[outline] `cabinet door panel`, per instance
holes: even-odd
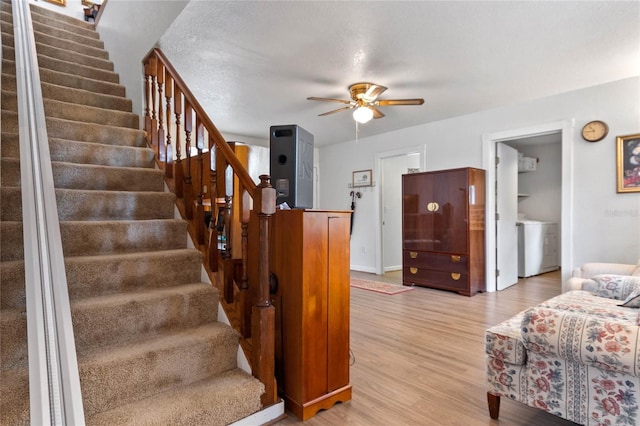
[[[467,251],[467,204],[469,195],[468,192],[468,179],[466,170],[443,173],[435,173],[433,182],[434,190],[434,197],[439,206],[438,210],[434,212],[434,231],[437,242],[434,248],[438,251],[456,253]]]
[[[427,204],[433,200],[433,189],[430,176],[423,173],[415,174],[403,175],[403,248],[415,250],[433,250],[434,246],[433,223],[434,217],[427,209]]]

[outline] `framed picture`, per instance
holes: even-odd
[[[640,133],[631,135],[616,137],[617,151],[617,193],[628,192],[640,192]]]
[[[66,0],[46,0],[47,2],[55,4],[62,6],[66,6]]]
[[[372,170],[371,169],[367,170],[354,171],[352,174],[352,187],[361,187],[372,186]]]

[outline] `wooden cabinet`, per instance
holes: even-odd
[[[272,273],[276,276],[278,284],[273,300],[276,311],[276,376],[280,393],[290,411],[303,420],[310,418],[321,409],[327,409],[337,402],[344,402],[351,399],[351,387],[349,377],[350,240],[349,236],[350,212],[339,211],[295,210],[277,210],[272,222]]]
[[[454,291],[469,296],[486,289],[485,268],[485,170],[470,168],[456,169],[403,175],[403,284],[430,287]]]

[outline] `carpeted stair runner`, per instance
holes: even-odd
[[[81,379],[83,402],[87,424],[176,424],[229,424],[260,410],[261,383],[237,367],[238,334],[227,325],[217,322],[218,292],[213,286],[201,282],[201,254],[187,247],[186,222],[175,219],[175,195],[164,191],[163,173],[155,168],[153,152],[149,150],[134,114],[98,36],[90,24],[32,5],[32,9],[54,178]],[[26,364],[26,341],[20,331],[24,323],[24,267],[21,261],[21,211],[14,203],[20,199],[20,179],[16,127],[10,123],[15,115],[15,71],[13,45],[3,47],[2,106],[2,254],[2,353],[3,389],[19,385],[23,377],[4,375],[5,367]],[[8,398],[2,391],[2,425],[28,422],[28,402],[23,395]],[[2,39],[13,42],[10,9],[2,1]]]

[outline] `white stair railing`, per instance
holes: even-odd
[[[28,342],[30,409],[30,420],[32,425],[81,425],[85,423],[63,254],[40,82],[37,57],[28,0],[12,0],[14,32],[19,126],[25,272]]]

